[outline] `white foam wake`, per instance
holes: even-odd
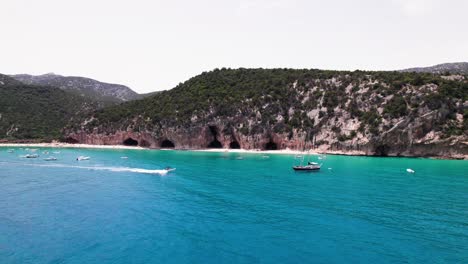
[[[94,170],[102,170],[116,172],[129,172],[147,174],[154,174],[165,175],[169,172],[175,170],[173,169],[156,169],[154,170],[138,168],[123,167],[119,167],[91,166],[77,166],[58,164],[27,164],[29,165],[43,167],[48,167],[69,168],[83,169]]]

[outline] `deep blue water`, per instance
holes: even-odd
[[[18,149],[13,153],[8,153],[6,148],[0,148],[0,263],[468,263],[468,161],[330,156],[325,159],[322,171],[315,173],[294,173],[291,169],[294,160],[292,156],[274,155],[264,158],[258,154],[210,153],[179,151],[99,150],[75,149],[46,149],[62,153],[53,155],[60,160],[48,162],[42,160],[44,149],[39,149],[40,159],[19,158],[28,151]],[[139,173],[126,168],[154,170],[175,166],[177,170],[166,175]],[[78,155],[91,156],[90,161],[75,161]],[[416,174],[407,174],[406,168],[414,169]]]

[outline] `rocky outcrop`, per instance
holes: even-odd
[[[103,145],[132,145],[157,149],[171,148],[178,149],[203,149],[212,148],[235,149],[239,148],[253,150],[278,150],[282,149],[301,150],[314,150],[319,152],[328,153],[356,155],[385,156],[430,157],[464,159],[468,158],[468,144],[462,136],[442,139],[427,134],[422,137],[422,133],[429,122],[422,123],[417,121],[415,125],[404,122],[399,123],[404,129],[398,129],[389,130],[379,136],[369,138],[361,136],[343,142],[329,136],[331,131],[324,129],[306,141],[307,134],[301,133],[288,134],[271,132],[252,135],[244,135],[237,128],[227,127],[222,124],[213,124],[181,130],[167,130],[156,133],[149,131],[140,132],[128,131],[118,131],[114,133],[101,133],[97,131],[90,133],[82,131],[68,134],[68,142]],[[330,141],[323,141],[326,137]],[[129,144],[132,140],[135,144]]]
[[[212,148],[236,148],[266,150],[282,149],[303,150],[313,149],[321,152],[364,155],[387,156],[413,156],[459,158],[466,158],[468,154],[468,119],[466,93],[468,85],[465,79],[445,79],[436,75],[408,73],[329,72],[290,70],[218,70],[195,77],[170,91],[162,92],[142,100],[132,102],[107,110],[97,112],[79,125],[67,128],[64,132],[70,141],[92,144],[135,144],[151,148],[201,149]]]

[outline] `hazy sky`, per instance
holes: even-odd
[[[173,1],[143,0],[78,0],[74,1],[60,0],[2,0],[0,7],[0,73],[10,74],[17,73],[43,74],[49,72],[66,75],[86,76],[103,81],[125,84],[138,92],[147,92],[172,88],[179,83],[202,72],[223,67],[283,67],[298,68],[391,70],[416,66],[427,66],[444,62],[468,61],[468,1],[464,0],[304,0],[250,0],[231,1],[213,0]]]

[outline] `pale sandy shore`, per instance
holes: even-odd
[[[57,143],[0,143],[0,147],[21,148],[33,148],[37,147],[54,148],[78,148],[101,149],[121,149],[144,150],[148,150],[148,148],[127,146],[119,145],[101,145],[79,144]],[[303,154],[309,154],[314,155],[327,154],[322,152],[310,151],[300,151],[287,149],[281,150],[257,150],[235,149],[199,149],[197,150],[189,150],[187,151],[207,152],[230,153],[236,153],[271,154],[296,155]],[[172,149],[160,149],[163,150],[174,150]]]
[[[82,148],[103,149],[126,149],[143,150],[147,148],[118,145],[101,145],[79,144],[57,143],[0,143],[0,147],[9,147],[14,148],[12,147],[31,148],[37,147],[56,148]]]
[[[231,153],[239,153],[264,154],[262,155],[270,154],[293,155],[302,155],[306,154],[315,155],[323,155],[327,154],[334,155],[357,156],[366,156],[366,153],[361,151],[351,151],[345,152],[341,151],[319,150],[301,151],[288,149],[278,150],[262,150],[230,149],[187,149],[187,151],[206,152]],[[37,147],[54,148],[77,148],[100,149],[118,149],[141,150],[151,150],[148,148],[118,145],[102,145],[80,144],[75,144],[61,143],[55,142],[57,143],[0,143],[0,147],[21,148],[33,148]],[[431,157],[437,159],[463,159],[468,160],[468,156],[458,156],[454,157]],[[174,150],[174,149],[159,149],[162,150]],[[430,156],[425,158],[431,158]],[[175,149],[180,150],[182,149]]]
[[[245,153],[250,154],[248,153],[259,154],[274,154],[293,155],[298,155],[305,154],[316,155],[325,154],[314,151],[302,151],[286,149],[280,150],[257,150],[235,149],[202,149],[200,150],[194,150],[192,151],[203,152],[208,152],[229,153]]]

